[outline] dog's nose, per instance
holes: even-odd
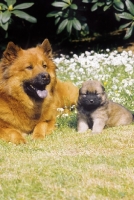
[[[42,83],[48,84],[49,82],[50,84],[50,76],[46,71],[45,73],[41,73],[40,76],[41,81],[42,79]]]
[[[50,83],[50,78],[51,80],[49,73],[45,72],[44,73],[40,73],[37,77],[35,82],[41,83],[39,84],[41,85],[46,85]]]
[[[41,79],[45,80],[50,79],[50,75],[46,72],[45,73],[41,73],[40,75]]]

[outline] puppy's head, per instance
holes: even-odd
[[[84,107],[85,110],[92,110],[97,108],[101,106],[106,102],[106,98],[107,98],[105,93],[105,89],[102,84],[98,81],[94,80],[89,80],[85,82],[82,85],[82,86],[79,91],[78,105]]]

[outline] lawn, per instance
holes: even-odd
[[[88,200],[116,200],[120,199],[129,200],[134,200],[134,124],[128,126],[107,128],[101,134],[95,135],[90,134],[90,130],[83,134],[76,133],[76,110],[71,115],[63,114],[57,118],[57,128],[52,134],[48,136],[42,141],[32,141],[30,136],[27,136],[27,144],[17,145],[0,141],[1,154],[0,157],[0,199],[3,200]],[[57,75],[61,80],[70,80],[80,87],[83,81],[90,79],[97,79],[101,80],[105,87],[108,94],[109,98],[121,104],[134,111],[134,103],[133,99],[134,85],[134,57],[132,52],[125,52],[120,53],[107,49],[101,50],[97,53],[92,51],[90,52],[87,51],[78,56],[72,52],[72,57],[62,55],[54,60],[58,66]]]

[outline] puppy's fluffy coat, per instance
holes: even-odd
[[[112,101],[108,99],[106,93],[105,94],[105,89],[102,84],[98,81],[94,80],[88,80],[83,83],[81,89],[80,87],[79,94],[77,107],[78,113],[77,118],[77,128],[78,132],[84,132],[88,130],[89,128],[92,129],[92,133],[100,133],[106,125],[109,126],[115,126],[126,125],[130,124],[133,120],[133,116],[131,112],[121,105]]]

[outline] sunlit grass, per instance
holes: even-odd
[[[101,135],[92,135],[88,132],[84,134],[79,134],[75,131],[75,127],[70,127],[70,120],[67,119],[67,125],[59,127],[53,134],[46,137],[44,141],[31,141],[31,137],[27,137],[27,144],[18,146],[0,141],[1,151],[0,166],[0,199],[4,200],[11,199],[15,200],[46,199],[62,200],[74,199],[78,200],[93,199],[106,199],[115,200],[124,198],[130,200],[134,198],[134,150],[134,127],[133,125],[116,128],[105,129]]]

